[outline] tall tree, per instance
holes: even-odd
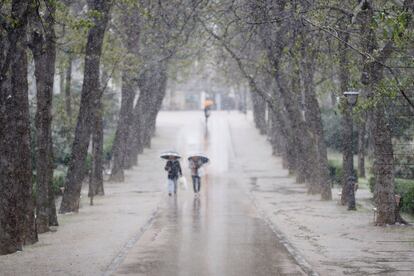
[[[252,100],[253,110],[254,121],[256,126],[259,130],[261,134],[265,134],[266,132],[266,103],[263,98],[258,95],[254,92],[251,96]]]
[[[0,136],[3,140],[0,144],[0,237],[0,254],[8,254],[22,249],[23,244],[37,242],[37,234],[35,226],[34,205],[32,194],[32,175],[30,141],[30,131],[27,68],[28,64],[27,57],[27,24],[28,18],[33,11],[33,1],[12,0],[10,4],[9,20],[1,21],[0,37],[0,48],[1,52],[0,67],[0,110],[1,115]]]
[[[73,58],[72,54],[68,54],[67,65],[66,71],[65,74],[65,83],[64,87],[65,99],[65,108],[66,114],[69,119],[72,118],[72,99],[71,92],[72,72],[72,68]]]
[[[65,186],[65,190],[59,212],[64,213],[78,211],[79,206],[80,194],[85,173],[85,163],[91,135],[91,124],[93,120],[93,107],[99,103],[101,94],[99,72],[103,41],[107,24],[109,19],[112,1],[108,0],[92,0],[87,2],[90,10],[96,13],[93,18],[94,25],[89,30],[86,48],[84,71],[84,78],[81,95],[81,100],[71,155]]]
[[[132,122],[134,102],[137,90],[138,66],[140,33],[140,11],[135,6],[129,11],[125,11],[121,18],[121,22],[125,29],[125,33],[122,38],[124,46],[127,52],[127,57],[124,62],[122,73],[121,106],[119,116],[113,147],[113,164],[111,176],[111,180],[116,181],[123,181],[124,177],[125,159],[128,154],[128,139],[130,127]]]
[[[56,47],[56,38],[54,28],[54,23],[55,5],[54,1],[45,1],[45,8],[38,6],[39,12],[36,14],[44,14],[42,19],[39,15],[33,16],[32,25],[32,39],[30,45],[34,57],[37,98],[37,106],[35,122],[36,126],[36,180],[37,186],[36,201],[37,229],[40,234],[48,231],[50,225],[55,225],[57,221],[56,211],[53,192],[48,191],[52,189],[53,175],[53,151],[51,126],[52,122],[52,107],[53,89],[55,69]],[[50,216],[54,222],[49,221]]]
[[[316,35],[313,39],[309,37],[309,30],[306,26],[302,28],[301,38],[302,42],[300,47],[301,57],[301,68],[303,87],[303,91],[305,106],[305,118],[310,131],[313,135],[311,136],[315,149],[315,153],[318,166],[313,181],[317,182],[314,185],[321,194],[321,198],[325,200],[332,200],[332,195],[331,190],[328,164],[327,147],[324,138],[324,133],[320,107],[316,96],[314,76],[316,69],[316,62],[319,51],[318,47],[314,46],[318,44],[316,41],[320,39],[320,35]]]
[[[373,137],[374,157],[375,187],[375,198],[378,210],[377,225],[393,224],[397,222],[404,222],[397,210],[395,195],[394,168],[392,134],[386,114],[387,103],[384,99],[380,99],[375,105],[372,111]],[[366,54],[364,60],[364,67],[361,75],[361,79],[367,91],[367,96],[371,98],[377,96],[380,92],[380,86],[384,76],[384,62],[391,56],[395,46],[393,38],[386,40],[384,46],[380,47],[378,42],[373,23],[375,14],[375,8],[371,0],[364,0],[359,3],[360,12],[357,16],[361,19],[361,33],[363,49]],[[414,7],[412,0],[405,0],[402,5],[402,12],[412,14]],[[408,17],[407,21],[403,23],[404,28],[397,34],[401,37],[404,36],[405,29],[411,17]],[[370,58],[375,54],[375,59]]]
[[[347,183],[348,177],[352,176],[354,171],[353,152],[353,124],[351,110],[352,112],[352,107],[347,102],[346,98],[342,97],[340,102],[342,114],[341,122],[342,120],[342,173],[343,171],[341,182],[342,187],[341,200],[342,205],[347,204],[348,200]],[[349,49],[345,43],[349,43],[349,33],[346,28],[351,22],[349,17],[347,17],[341,21],[341,26],[342,32],[339,33],[339,37],[343,42],[338,44],[339,74],[338,73],[339,81],[339,89],[341,93],[348,91],[350,82]]]

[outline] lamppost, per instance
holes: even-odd
[[[343,172],[344,176],[343,183],[342,196],[341,198],[342,204],[348,203],[349,210],[355,210],[355,199],[354,186],[356,179],[354,179],[353,148],[353,120],[352,116],[353,108],[356,104],[358,99],[359,91],[345,91],[343,94],[347,102],[347,110],[345,113],[345,120],[344,143],[345,145],[343,155]]]
[[[356,105],[359,93],[359,91],[345,91],[343,94],[345,97],[349,106],[351,107],[351,112],[352,110],[352,108]]]

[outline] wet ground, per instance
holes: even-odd
[[[24,251],[0,257],[0,276],[31,275],[170,275],[354,275],[362,276],[369,275],[405,276],[414,275],[414,220],[411,226],[374,227],[371,201],[372,195],[367,188],[360,187],[356,195],[358,207],[356,211],[350,212],[337,203],[339,187],[333,189],[334,200],[328,202],[320,200],[320,195],[309,195],[305,184],[297,184],[283,167],[281,159],[271,155],[272,149],[264,135],[260,135],[254,127],[251,115],[245,116],[237,112],[214,112],[206,130],[201,112],[161,112],[159,116],[157,134],[152,141],[152,147],[139,156],[139,165],[126,172],[125,183],[105,182],[105,196],[95,198],[94,206],[89,206],[87,186],[82,192],[80,213],[59,215],[60,226],[57,231],[39,235],[39,243],[24,247]],[[206,152],[213,160],[205,171],[200,199],[195,199],[191,191],[179,191],[177,198],[167,196],[166,176],[163,170],[165,162],[158,157],[161,150],[175,148],[184,155],[193,151]],[[181,162],[188,178],[188,164]]]
[[[206,127],[201,113],[181,113],[182,119],[181,124],[177,130],[177,138],[172,146],[185,156],[192,152],[203,151],[211,158],[211,164],[205,168],[202,180],[202,189],[199,197],[195,197],[192,191],[179,191],[177,196],[170,197],[166,195],[150,225],[135,244],[122,254],[111,268],[114,275],[305,275],[303,271],[283,245],[277,236],[263,219],[258,215],[257,211],[249,197],[237,182],[239,169],[235,162],[237,154],[232,145],[231,133],[226,112],[214,113]],[[182,167],[188,172],[186,159],[182,158]],[[190,188],[190,180],[187,176]]]

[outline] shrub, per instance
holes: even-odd
[[[341,118],[339,114],[339,111],[335,110],[328,109],[324,109],[323,111],[322,109],[322,118],[324,130],[325,141],[327,146],[332,149],[339,151],[342,149],[342,145],[341,124]]]
[[[66,174],[67,173],[61,172],[57,172],[55,171],[53,178],[52,186],[54,194],[57,195],[57,194],[61,194],[61,188],[63,188],[65,184]]]
[[[410,153],[409,149],[406,150],[401,152],[408,152],[408,154],[397,154],[396,153],[394,163],[395,161],[395,176],[399,178],[410,179],[414,179],[414,154],[410,154]]]
[[[115,132],[114,132],[106,139],[105,140],[103,147],[103,153],[104,163],[109,163],[112,157],[112,150],[113,144],[115,137]]]
[[[342,151],[343,146],[342,123],[342,115],[338,109],[323,109],[321,112],[321,116],[323,125],[324,133],[324,137],[327,147],[336,151]],[[357,151],[358,135],[356,127],[353,131],[353,150],[355,154]]]
[[[395,193],[399,194],[402,198],[400,204],[401,211],[410,213],[414,213],[414,180],[409,180],[397,178],[395,180]],[[369,182],[369,187],[371,192],[374,192],[375,186],[375,179],[374,177],[370,177]]]
[[[333,184],[336,184],[340,186],[342,185],[343,172],[342,163],[334,160],[328,160],[329,171],[331,180]],[[353,176],[355,176],[358,180],[357,176],[357,172],[355,169],[353,172]]]
[[[342,169],[342,165],[332,160],[328,160],[329,170],[330,176],[332,183],[337,185],[341,185],[341,181],[343,173]]]
[[[66,173],[62,171],[59,171],[55,170],[54,173],[52,183],[52,188],[55,195],[61,194],[61,188],[65,186]],[[37,195],[37,190],[36,175],[34,172],[33,175],[32,181],[33,187],[32,194],[34,198],[35,199]]]
[[[370,191],[372,192],[370,193],[374,193],[375,185],[375,177],[371,176],[369,179],[368,183]]]
[[[85,161],[85,168],[86,172],[85,176],[88,175],[92,168],[93,157],[92,156],[90,153],[88,153]]]
[[[398,179],[399,178],[395,179],[395,192],[401,195],[402,199],[401,206],[401,211],[410,213],[414,213],[414,180]]]

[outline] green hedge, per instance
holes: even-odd
[[[65,184],[66,174],[67,173],[61,172],[56,172],[56,170],[53,177],[53,181],[52,185],[53,189],[55,195],[61,194],[61,188],[63,188]]]
[[[341,185],[341,181],[343,173],[341,164],[333,160],[328,160],[329,170],[331,180],[333,185]]]
[[[61,193],[61,188],[65,186],[66,173],[62,171],[56,170],[54,172],[52,186],[53,191],[55,195],[60,195]],[[32,178],[33,188],[32,193],[34,198],[36,198],[37,191],[36,178],[36,174],[34,173]]]
[[[341,162],[339,162],[335,160],[328,160],[329,171],[331,180],[333,185],[336,185],[334,184],[341,186],[342,184],[343,170]],[[353,175],[356,177],[357,177],[357,173],[354,169],[354,171]]]
[[[410,180],[397,178],[395,180],[395,192],[400,195],[401,195],[402,199],[401,206],[401,211],[409,213],[414,213],[414,180]],[[372,177],[369,180],[369,187],[372,193],[373,191],[374,193],[375,185],[375,179],[376,178]]]

